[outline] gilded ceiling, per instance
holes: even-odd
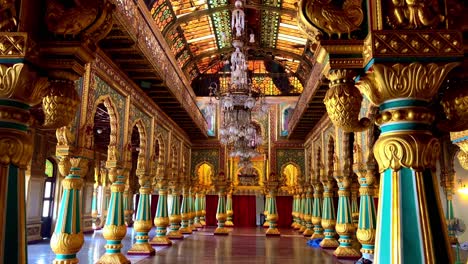
[[[234,1],[226,0],[158,0],[146,2],[154,20],[164,36],[174,55],[179,65],[190,80],[196,94],[200,96],[207,95],[209,83],[213,81],[221,83],[226,81],[229,77],[228,71],[223,62],[227,59],[231,51],[231,13]],[[308,48],[308,44],[297,26],[296,15],[296,0],[252,0],[246,2],[247,32],[255,34],[255,43],[249,45],[249,67],[254,84],[260,85],[267,95],[299,95],[303,89],[302,85],[311,68],[311,59],[312,55]]]

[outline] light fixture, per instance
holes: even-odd
[[[468,196],[468,187],[465,185],[467,184],[463,184],[462,179],[458,179],[459,189],[458,188],[458,193],[459,193],[465,196]]]
[[[97,134],[102,134],[103,130],[100,128],[99,128],[96,130]]]
[[[269,112],[269,108],[265,100],[265,96],[258,87],[253,87],[251,78],[249,76],[248,71],[247,48],[244,43],[255,43],[255,36],[251,30],[247,34],[244,7],[244,2],[240,0],[236,0],[232,14],[231,26],[234,52],[230,55],[230,60],[225,60],[224,65],[230,65],[230,82],[227,87],[221,86],[219,88],[217,83],[211,83],[209,87],[210,93],[210,100],[206,107],[206,113],[208,117],[212,116],[216,110],[216,105],[213,101],[213,97],[218,100],[222,114],[222,123],[219,130],[220,142],[228,147],[230,157],[241,157],[240,167],[249,166],[250,159],[259,155],[259,152],[255,149],[262,144],[263,140],[258,130],[252,121],[252,112],[256,107],[261,115]],[[224,32],[220,35],[227,36]],[[226,74],[225,70],[222,74]]]

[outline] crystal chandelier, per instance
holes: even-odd
[[[221,144],[229,146],[231,157],[239,157],[243,160],[248,160],[260,154],[255,149],[262,144],[263,140],[252,121],[252,111],[256,108],[262,114],[267,114],[269,109],[265,101],[264,95],[260,90],[253,87],[252,82],[248,75],[248,63],[246,53],[247,48],[244,44],[247,40],[245,27],[246,21],[245,22],[244,1],[237,0],[232,15],[232,21],[231,26],[233,33],[233,44],[234,51],[231,55],[230,60],[226,60],[225,64],[230,66],[231,71],[230,82],[227,88],[222,89],[212,82],[209,88],[210,92],[210,100],[206,108],[206,112],[209,116],[213,115],[216,110],[216,105],[212,99],[213,97],[219,100],[223,118],[219,133]],[[253,43],[255,42],[254,34],[250,34],[248,42]]]

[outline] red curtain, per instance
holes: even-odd
[[[277,224],[279,228],[289,228],[292,222],[292,205],[293,197],[291,196],[278,196],[277,195],[276,200],[278,215],[278,220]]]
[[[157,206],[159,195],[152,195],[151,198],[151,217],[153,223],[154,221],[154,219],[156,215]]]
[[[218,196],[216,195],[206,195],[206,214],[205,219],[207,227],[208,226],[217,226],[216,214],[218,201]]]
[[[256,227],[256,196],[238,195],[233,195],[233,222],[235,227]]]

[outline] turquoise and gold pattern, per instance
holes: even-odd
[[[154,221],[156,228],[156,235],[150,243],[153,245],[172,245],[171,240],[167,236],[167,228],[170,222],[168,214],[168,207],[167,198],[168,192],[165,186],[160,186],[159,195],[157,207],[156,214]]]
[[[269,236],[277,236],[281,235],[277,227],[278,214],[277,210],[276,201],[276,195],[271,193],[270,194],[269,198],[268,196],[269,201],[268,212],[266,219],[269,223],[268,230],[267,228],[266,235]]]
[[[226,207],[227,221],[226,219],[225,226],[228,227],[232,227],[234,226],[233,219],[233,215],[232,198],[232,193],[228,193],[226,199]]]
[[[218,226],[217,227],[214,232],[215,235],[226,235],[230,232],[225,228],[225,223],[227,219],[226,208],[226,199],[225,195],[224,190],[222,190],[218,192],[218,202],[216,216]]]
[[[180,211],[181,213],[180,206],[180,196],[178,191],[173,187],[172,192],[171,190],[172,205],[171,210],[169,216],[170,230],[166,236],[170,239],[182,239],[184,238],[181,232],[180,231],[181,216]]]
[[[152,247],[148,242],[149,238],[148,234],[152,227],[151,218],[150,205],[151,191],[149,179],[147,177],[143,176],[144,185],[140,187],[139,193],[140,195],[134,224],[135,236],[135,243],[132,247],[128,252],[128,254],[154,255],[155,251]]]
[[[126,176],[125,169],[118,167],[109,167],[109,178],[112,183],[111,188],[111,193],[107,217],[105,225],[103,229],[103,235],[107,242],[105,246],[106,250],[105,254],[96,262],[100,264],[117,263],[131,263],[120,251],[123,246],[121,242],[126,234],[126,229],[123,206],[123,193],[125,189]]]
[[[312,198],[312,189],[310,185],[306,187],[306,195],[305,204],[304,217],[306,228],[303,233],[304,237],[309,237],[313,234],[312,215],[312,205],[313,207]]]
[[[181,222],[181,226],[179,230],[181,234],[192,234],[192,230],[189,225],[190,215],[189,193],[189,192],[188,188],[184,186],[182,194],[182,201],[180,213],[182,221]]]

